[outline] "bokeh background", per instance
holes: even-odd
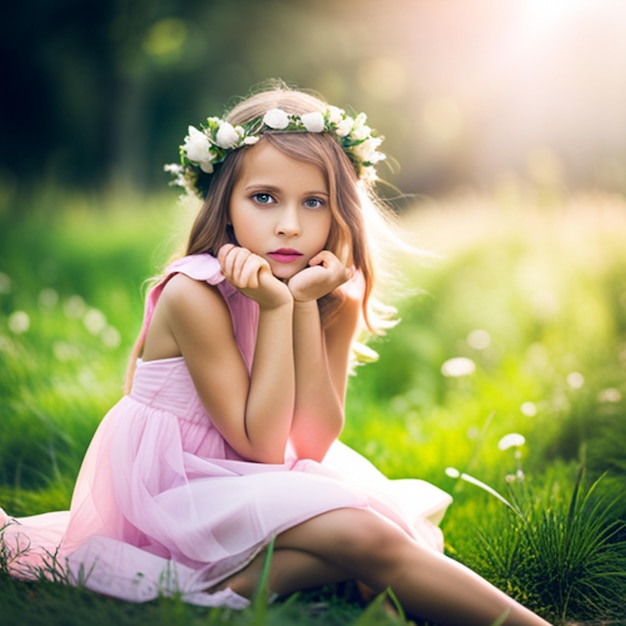
[[[44,183],[101,188],[115,183],[151,190],[164,184],[161,164],[175,159],[188,125],[222,112],[232,97],[243,96],[263,79],[276,78],[320,92],[329,102],[368,112],[371,124],[386,136],[385,149],[395,161],[386,177],[407,194],[438,194],[457,187],[490,188],[519,179],[577,188],[595,186],[622,192],[626,187],[626,41],[623,37],[626,9],[622,0],[308,0],[111,0],[96,3],[85,0],[34,0],[9,4],[4,10],[0,52],[3,68],[0,176],[5,193],[18,186]]]
[[[625,0],[32,0],[4,5],[1,19],[0,176],[0,506],[15,516],[67,508],[83,454],[101,418],[120,397],[127,357],[140,326],[146,278],[159,273],[185,235],[193,212],[180,204],[162,165],[175,160],[189,124],[200,124],[271,77],[318,92],[334,105],[367,112],[370,125],[382,132],[388,159],[378,170],[391,185],[381,187],[409,241],[434,254],[401,258],[399,267],[406,280],[388,293],[403,322],[369,345],[380,357],[350,377],[343,439],[392,478],[421,477],[453,494],[454,502],[442,523],[447,552],[558,625],[624,624],[626,585],[626,96]],[[0,547],[0,619],[13,624],[173,625],[348,624],[405,624],[374,603],[368,611],[332,591],[266,607],[258,605],[240,615],[195,611],[174,598],[136,607],[71,588],[21,583],[6,575],[6,556]],[[461,471],[487,484],[487,492],[456,478]],[[510,508],[488,491],[491,487],[509,499]]]

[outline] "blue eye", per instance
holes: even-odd
[[[323,207],[325,203],[321,200],[318,198],[309,198],[304,203],[307,208],[315,209]]]
[[[252,196],[252,199],[256,202],[260,204],[268,204],[272,203],[273,199],[273,197],[268,193],[257,193]]]

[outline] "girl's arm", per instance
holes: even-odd
[[[298,457],[321,461],[331,445],[339,435],[344,425],[344,404],[351,346],[356,332],[360,315],[361,294],[339,286],[343,302],[331,325],[323,330],[316,300],[349,278],[349,272],[331,253],[324,251],[311,260],[313,266],[302,272],[288,283],[294,297],[294,357],[296,381],[295,411],[291,432],[291,442]]]
[[[292,344],[293,301],[287,287],[274,278],[263,260],[242,249],[229,247],[220,257],[225,275],[236,287],[259,302],[259,323],[256,349],[251,373],[249,377],[234,337],[229,311],[222,297],[215,288],[181,275],[170,280],[161,295],[169,328],[185,360],[199,395],[215,426],[230,445],[244,458],[265,463],[282,463],[292,421],[295,389]]]

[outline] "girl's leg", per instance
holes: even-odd
[[[277,537],[276,548],[312,555],[331,566],[327,573],[345,572],[346,576],[360,580],[379,593],[390,586],[406,611],[412,616],[445,625],[488,626],[506,614],[506,618],[502,623],[508,626],[546,626],[548,623],[510,598],[505,594],[463,565],[414,541],[401,529],[373,512],[355,509],[339,509],[320,515],[286,531]],[[284,580],[290,576],[285,571]]]
[[[272,555],[268,582],[269,592],[284,596],[296,592],[321,586],[345,581],[351,578],[344,570],[308,552],[286,548],[275,548]],[[219,584],[212,591],[228,587],[237,593],[247,598],[251,598],[260,583],[267,553],[263,551],[247,566]]]

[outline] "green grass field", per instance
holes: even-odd
[[[381,358],[360,369],[350,383],[344,441],[365,455],[390,477],[422,477],[452,493],[455,499],[443,522],[447,552],[555,623],[626,624],[626,205],[624,199],[597,194],[559,200],[530,194],[516,197],[461,197],[426,203],[403,217],[403,226],[422,247],[441,254],[428,260],[404,259],[406,281],[397,303],[402,324],[371,344]],[[120,395],[127,354],[141,322],[144,280],[159,271],[190,222],[173,197],[87,197],[48,192],[35,195],[30,206],[10,206],[5,197],[0,220],[0,506],[15,516],[67,508],[79,463],[97,423]],[[365,610],[352,600],[348,589],[329,589],[299,595],[272,606],[257,601],[248,611],[202,610],[165,597],[146,605],[131,605],[74,588],[45,582],[30,584],[9,579],[0,566],[0,624],[177,624],[404,624],[403,618],[389,616],[379,601]],[[522,434],[525,444],[506,448],[506,434]]]

